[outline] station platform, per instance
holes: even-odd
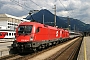
[[[85,36],[82,42],[81,48],[80,49],[77,60],[90,60],[90,36],[87,36],[86,38]]]
[[[9,42],[13,42],[15,40],[13,39],[0,39],[0,43]]]

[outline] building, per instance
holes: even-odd
[[[29,20],[23,19],[18,17],[7,14],[0,14],[0,31],[2,29],[11,30],[15,30],[15,29],[18,25],[20,23],[24,21],[31,21]]]

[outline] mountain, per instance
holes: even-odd
[[[54,14],[52,14],[49,10],[45,9],[40,10],[39,12],[32,14],[34,15],[29,15],[25,18],[28,20],[34,20],[38,22],[43,23],[43,17],[44,19],[44,24],[48,24],[49,25],[54,26]],[[85,31],[89,31],[90,29],[90,24],[86,24],[77,19],[69,18],[70,29],[72,30],[76,29],[74,30]],[[61,28],[62,27],[63,28],[67,28],[68,26],[68,21],[67,17],[56,16],[56,25]]]
[[[53,14],[49,11],[45,9],[41,10],[40,11],[36,13],[31,16],[32,15],[30,15],[25,18],[29,20],[33,20],[33,19],[38,22],[43,23],[43,15],[44,17],[44,24],[46,24],[54,26],[54,14]],[[67,23],[62,20],[61,21],[57,15],[56,17],[56,21],[57,19],[56,24],[57,26],[65,28],[63,27],[67,26],[65,24]]]
[[[77,19],[69,18],[70,29],[72,30],[76,29],[74,30],[85,31],[86,31],[90,29],[90,24],[86,24],[83,22]],[[68,25],[68,21],[67,17],[61,17],[59,18],[65,21]]]

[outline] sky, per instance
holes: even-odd
[[[9,14],[15,16],[20,16],[18,17],[23,16],[27,16],[30,10],[37,10],[46,9],[53,13],[54,15],[54,7],[55,9],[54,5],[56,5],[56,15],[63,17],[65,17],[69,16],[71,18],[77,19],[87,24],[90,24],[90,0],[0,0],[0,14],[5,14],[3,13]]]

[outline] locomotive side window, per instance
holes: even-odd
[[[38,33],[40,29],[39,26],[36,30],[36,33]]]
[[[63,34],[64,34],[63,30],[62,33]]]
[[[31,25],[27,25],[23,26],[19,26],[18,29],[18,33],[20,34],[24,34],[31,33],[32,29],[33,26]]]

